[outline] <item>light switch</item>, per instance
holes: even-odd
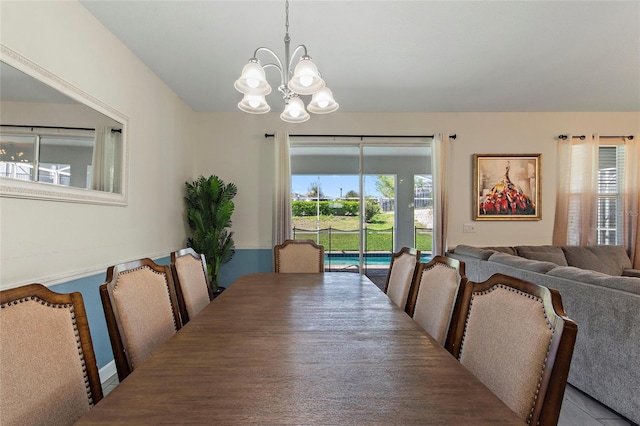
[[[476,232],[476,228],[475,223],[465,223],[463,226],[463,232],[466,233],[474,233]]]

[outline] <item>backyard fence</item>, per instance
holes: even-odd
[[[343,230],[331,227],[314,230],[309,230],[293,227],[293,239],[310,239],[324,246],[326,252],[359,252],[360,248],[359,239],[359,230]],[[372,229],[364,227],[364,252],[393,252],[394,228],[392,227],[384,229]],[[424,252],[431,252],[432,248],[432,236],[433,230],[430,228],[414,227],[414,247]]]

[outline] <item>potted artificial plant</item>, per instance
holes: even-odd
[[[237,187],[232,183],[227,184],[217,176],[213,175],[207,178],[202,176],[190,183],[185,181],[186,189],[185,199],[188,223],[191,233],[187,240],[187,245],[205,256],[207,264],[209,283],[215,296],[224,289],[218,286],[219,267],[231,259],[235,251],[235,247],[233,239],[233,232],[226,229],[232,225],[231,218],[235,206],[232,200],[237,193]]]

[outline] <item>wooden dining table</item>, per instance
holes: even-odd
[[[162,346],[76,424],[176,424],[347,425],[454,425],[520,425],[524,423],[504,404],[365,276],[352,273],[293,274],[260,273],[242,276]]]

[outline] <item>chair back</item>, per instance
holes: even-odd
[[[180,329],[181,325],[170,267],[156,264],[153,260],[147,258],[108,267],[106,282],[100,286],[100,293],[117,370],[120,381],[124,380],[133,370],[141,364],[163,343]]]
[[[316,244],[313,240],[293,240],[287,239],[282,244],[274,246],[274,270],[278,273],[320,273],[324,272],[324,246]]]
[[[482,283],[469,282],[464,291],[460,320],[456,325],[453,355],[528,424],[555,425],[558,420],[578,327],[575,322],[567,318],[563,308],[560,294],[555,290],[533,284],[510,276],[495,274]]]
[[[454,259],[436,255],[429,263],[419,263],[416,274],[412,283],[406,310],[409,315],[438,342],[445,347],[451,324],[455,308],[459,309],[463,292],[459,290],[465,285],[466,281],[464,262]]]
[[[399,307],[404,310],[407,304],[409,292],[414,275],[416,271],[416,267],[420,259],[420,251],[412,248],[404,247],[399,251],[393,254],[391,260],[384,291],[391,300]]]
[[[102,399],[103,395],[82,296],[77,292],[62,294],[54,292],[39,283],[0,291],[0,424],[5,425],[71,425]]]
[[[208,282],[208,276],[206,263],[204,255],[197,253],[191,248],[186,248],[171,253],[171,267],[182,323],[184,325],[210,303],[213,298],[211,288]]]

